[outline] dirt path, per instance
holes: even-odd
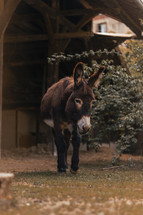
[[[0,159],[0,172],[37,172],[52,171],[56,171],[57,156],[53,156],[46,152],[42,153],[42,152],[38,153],[38,151],[34,152],[29,151],[31,150],[22,149],[21,150],[17,150],[13,152],[4,152],[3,155],[2,159]],[[102,168],[100,167],[102,166],[98,167],[98,162],[101,166],[101,162],[105,168],[112,164],[111,163],[111,162],[113,154],[113,150],[107,147],[102,147],[98,153],[94,151],[84,152],[80,152],[80,165],[90,167],[94,166],[94,168]],[[140,156],[124,155],[121,157],[121,161],[129,161],[131,164],[131,161],[143,161],[143,157]],[[68,156],[68,161],[70,165],[71,156],[71,152]]]

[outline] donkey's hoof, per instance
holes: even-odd
[[[70,172],[73,174],[77,174],[78,170],[73,170],[71,167]]]
[[[58,174],[57,172],[58,176],[65,176],[66,174],[66,172],[59,172],[58,170]]]
[[[60,168],[59,170],[58,168],[58,173],[61,174],[66,174],[66,169],[62,168]]]

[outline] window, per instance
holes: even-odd
[[[107,31],[107,27],[106,23],[101,23],[97,25],[97,31],[102,33],[106,33]]]

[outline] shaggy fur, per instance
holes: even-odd
[[[79,157],[80,135],[87,132],[91,128],[90,122],[91,106],[93,99],[94,101],[94,96],[92,88],[95,86],[97,87],[102,73],[105,68],[102,67],[87,80],[83,80],[83,63],[79,62],[75,67],[73,73],[73,77],[66,77],[51,86],[43,97],[41,104],[41,112],[43,119],[47,124],[53,128],[53,131],[58,154],[58,165],[57,167],[59,172],[66,172],[67,164],[67,152],[69,145],[69,141],[72,135],[73,154],[71,164],[71,172],[74,173],[78,170]]]

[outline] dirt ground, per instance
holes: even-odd
[[[33,149],[19,149],[9,152],[11,151],[3,151],[2,156],[0,160],[0,172],[11,172],[15,173],[22,172],[35,172],[52,171],[56,171],[57,161],[57,157],[52,155],[51,154],[51,153],[46,150],[42,149],[39,150],[35,148]],[[101,147],[99,151],[97,153],[93,150],[89,151],[81,151],[80,154],[80,164],[87,167],[98,163],[100,164],[99,169],[101,168],[101,163],[104,163],[103,167],[108,169],[108,168],[111,164],[111,163],[113,156],[114,150],[110,148],[108,146],[106,147]],[[133,156],[129,154],[125,154],[120,158],[121,162],[126,161],[128,162],[133,161],[143,161],[143,157],[141,156]],[[72,152],[70,152],[68,156],[68,162],[70,165],[71,156]],[[94,166],[97,168],[97,165]]]
[[[16,150],[11,151],[13,152],[7,151],[3,151],[2,155],[2,159],[0,159],[0,172],[12,172],[16,173],[21,172],[27,172],[42,171],[40,172],[47,171],[56,171],[57,161],[57,157],[52,155],[51,153],[43,149],[39,151],[38,150],[28,149],[18,149]],[[88,152],[84,151],[80,152],[80,163],[88,165],[90,163],[94,163],[98,160],[106,161],[110,162],[112,158],[113,150],[109,149],[108,147],[104,147],[97,153],[94,151],[90,151]],[[72,152],[69,152],[68,159],[70,165],[70,161]]]
[[[57,158],[56,156],[52,156],[47,150],[34,148],[30,149],[22,149],[11,152],[7,151],[3,151],[2,155],[2,159],[0,159],[0,172],[12,172],[15,176],[11,186],[12,201],[8,207],[4,205],[0,204],[0,215],[77,215],[139,215],[143,214],[143,196],[142,192],[143,188],[143,157],[139,156],[133,156],[128,154],[121,157],[120,161],[113,166],[112,164],[113,152],[115,152],[108,147],[102,147],[99,152],[92,151],[84,152],[86,151],[80,152],[80,171],[75,175],[73,175],[68,171],[66,175],[58,175],[56,166]],[[71,158],[71,151],[68,156],[69,165]]]

